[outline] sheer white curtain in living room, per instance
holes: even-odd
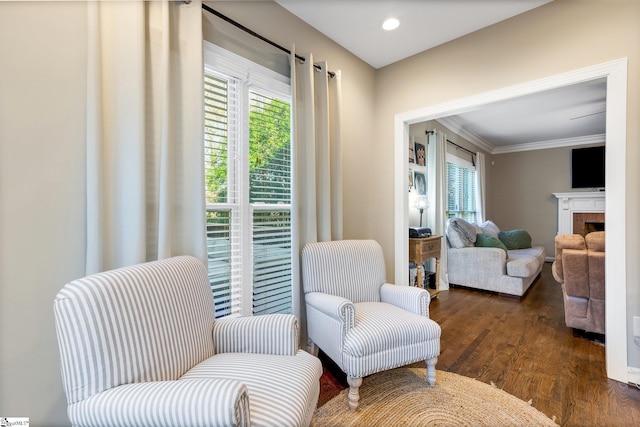
[[[201,0],[185,4],[166,1],[88,2],[87,126],[86,130],[87,158],[86,171],[87,193],[87,221],[86,274],[127,265],[183,254],[195,255],[206,262],[203,142],[203,77]]]

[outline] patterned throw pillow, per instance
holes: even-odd
[[[446,235],[452,248],[456,248],[457,249],[465,247],[473,247],[476,240],[476,230],[475,226],[460,218],[452,218],[448,220]]]

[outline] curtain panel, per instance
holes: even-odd
[[[314,68],[313,54],[303,55],[306,59],[303,63],[295,58],[295,47],[291,54],[292,113],[293,167],[294,184],[293,209],[293,241],[298,243],[295,253],[299,254],[305,243],[321,241],[338,240],[343,239],[342,167],[341,148],[341,72],[336,70],[334,78],[329,76],[327,62],[319,62],[320,70]],[[304,311],[304,296],[302,291],[299,261],[294,263],[293,279],[294,305],[294,313],[300,318],[303,334],[307,335]]]
[[[428,141],[427,167],[429,175],[427,192],[429,200],[429,204],[427,222],[435,235],[443,236],[443,241],[441,246],[440,267],[440,278],[439,289],[444,290],[449,289],[448,271],[446,230],[447,218],[446,212],[448,204],[446,149],[447,135],[434,129],[432,133],[429,134]]]
[[[206,262],[203,144],[203,74],[201,1],[194,1],[188,4],[166,1],[131,1],[127,2],[88,2],[87,130],[86,141],[87,224],[86,274],[182,254],[191,254]]]
[[[485,156],[482,152],[476,152],[476,175],[475,173],[476,180],[475,186],[476,190],[476,222],[479,224],[483,223],[486,219],[486,179]]]

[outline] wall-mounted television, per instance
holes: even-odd
[[[571,172],[572,188],[605,188],[605,146],[599,146],[593,147],[573,149],[571,159]]]

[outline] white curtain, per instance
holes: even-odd
[[[428,185],[428,192],[429,204],[427,222],[433,234],[443,236],[441,248],[440,267],[440,278],[439,289],[444,290],[449,289],[447,258],[446,230],[448,199],[446,160],[446,134],[439,132],[434,129],[429,135],[428,142],[427,169],[429,174]]]
[[[88,2],[87,141],[87,223],[86,274],[127,265],[183,254],[195,255],[206,262],[203,144],[203,76],[201,1],[193,1],[189,5],[166,1]]]
[[[306,59],[303,63],[295,58],[295,49],[291,51],[291,73],[293,108],[292,120],[293,136],[294,177],[295,184],[293,202],[294,242],[298,242],[298,253],[307,242],[339,240],[343,237],[341,143],[341,75],[339,69],[333,78],[329,76],[326,62],[319,62],[320,70],[314,69],[314,60],[311,54],[303,55]],[[293,280],[294,298],[294,312],[304,325],[304,300],[300,278],[299,263],[294,262]]]
[[[476,152],[476,168],[475,181],[476,195],[476,221],[479,225],[486,220],[486,206],[485,202],[486,194],[486,180],[485,155],[480,152]]]

